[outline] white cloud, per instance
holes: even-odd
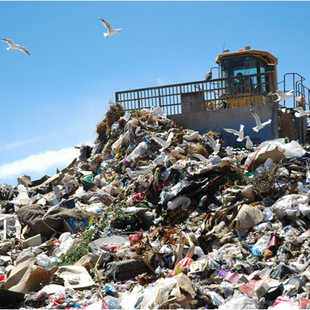
[[[71,161],[75,158],[79,156],[79,150],[73,147],[69,147],[71,148],[66,148],[55,151],[47,151],[42,153],[31,155],[24,159],[14,161],[14,162],[1,165],[0,168],[0,179],[8,178],[25,174],[29,174],[33,172],[43,172],[52,167],[56,166],[60,169],[62,169],[69,165]]]

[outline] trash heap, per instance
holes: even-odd
[[[135,111],[125,114],[119,104],[110,107],[105,119],[97,126],[97,136],[94,146],[80,145],[80,155],[67,167],[51,177],[45,176],[33,182],[27,174],[18,178],[18,185],[14,187],[6,184],[0,185],[0,284],[0,308],[33,308],[136,309],[214,308],[227,309],[244,308],[248,309],[275,308],[305,309],[310,307],[310,254],[309,250],[310,228],[309,184],[310,172],[308,165],[310,155],[298,142],[279,139],[264,142],[251,152],[242,148],[225,147],[218,133],[210,132],[204,134],[181,128],[166,117],[161,109]]]

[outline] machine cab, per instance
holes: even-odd
[[[253,104],[260,104],[262,100],[262,96],[266,96],[270,92],[276,90],[277,80],[276,66],[277,64],[277,58],[265,51],[251,50],[248,46],[246,50],[241,49],[237,52],[228,52],[218,55],[215,61],[219,66],[219,80],[221,85],[219,85],[219,94],[221,98],[230,101],[232,107]]]

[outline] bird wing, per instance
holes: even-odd
[[[25,47],[19,46],[18,45],[18,49],[29,55],[30,55],[30,53]]]
[[[1,38],[0,40],[7,42],[8,44],[12,46],[13,45],[15,45],[14,41],[10,39],[3,39]]]
[[[270,119],[266,121],[261,124],[263,126],[265,126],[271,123],[272,120]]]
[[[285,96],[284,95],[284,92],[281,90],[276,90],[275,93],[281,97]]]
[[[240,132],[236,130],[227,128],[223,128],[226,132],[231,133],[235,135],[240,136]]]
[[[251,110],[250,111],[255,120],[257,126],[260,126],[261,124],[260,118],[259,117],[257,113]]]
[[[108,22],[101,18],[99,18],[99,19],[107,29],[109,31],[107,32],[112,32],[113,30],[112,26]]]
[[[287,96],[293,96],[293,95],[295,91],[296,90],[291,90],[287,92],[284,94]]]

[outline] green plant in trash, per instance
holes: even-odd
[[[107,224],[103,221],[99,221],[93,217],[92,222],[92,226],[94,226],[94,228],[90,228],[82,232],[80,240],[74,245],[74,247],[65,254],[64,254],[60,257],[61,263],[60,261],[59,265],[72,265],[77,262],[80,258],[89,253],[88,246],[89,243],[94,240],[98,238],[98,233],[104,229],[106,225]]]

